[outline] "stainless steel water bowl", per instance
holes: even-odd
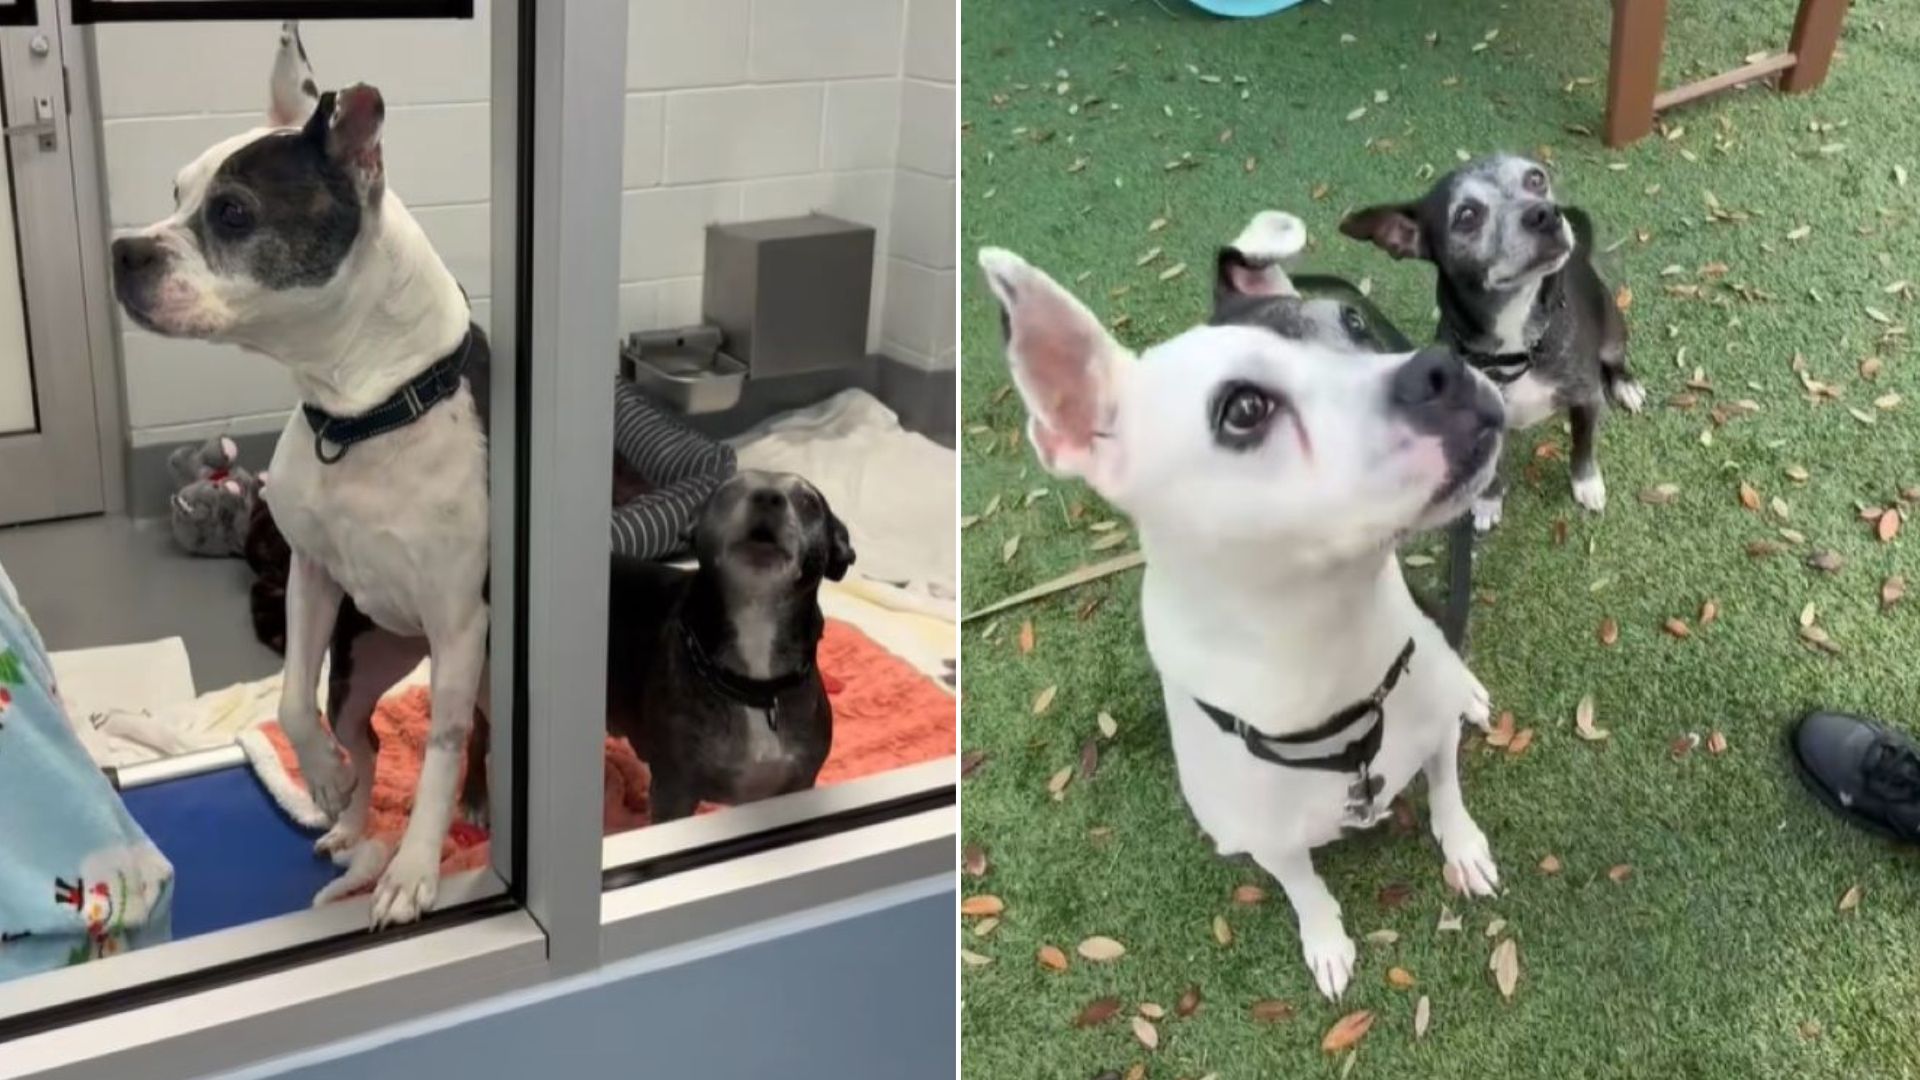
[[[681,331],[662,331],[633,334],[622,350],[623,370],[648,396],[684,414],[700,414],[724,411],[738,404],[747,375],[747,365],[720,350],[720,333],[712,327],[696,327]]]

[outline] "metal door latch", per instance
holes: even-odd
[[[31,122],[7,125],[0,129],[0,133],[9,137],[31,134],[38,135],[40,150],[52,150],[57,148],[57,127],[52,99],[47,96],[36,96],[33,100],[35,119]]]

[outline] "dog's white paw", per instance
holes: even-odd
[[[313,907],[320,907],[361,890],[377,878],[388,863],[391,852],[386,844],[377,840],[368,839],[334,854],[335,863],[346,867],[345,872],[316,893],[312,901]]]
[[[1351,980],[1357,953],[1353,940],[1346,934],[1340,921],[1336,918],[1317,926],[1301,925],[1301,934],[1304,959],[1320,992],[1330,1001],[1339,1001]]]
[[[437,851],[422,853],[403,846],[400,852],[387,866],[374,890],[372,912],[372,928],[414,922],[431,907],[437,895],[440,867]]]
[[[354,821],[355,815],[349,812],[342,815],[328,831],[315,841],[314,850],[316,854],[329,856],[336,866],[348,867],[360,842],[365,820]]]
[[[1503,496],[1476,498],[1471,509],[1475,531],[1485,534],[1501,522],[1503,513]]]
[[[1483,832],[1469,820],[1446,829],[1440,839],[1445,862],[1443,875],[1449,888],[1455,892],[1477,897],[1494,896],[1499,883],[1499,873],[1488,842]]]
[[[1467,708],[1462,715],[1464,720],[1483,731],[1490,730],[1493,713],[1490,693],[1481,681],[1469,671],[1467,675],[1470,685],[1470,696]]]
[[[1573,496],[1580,505],[1593,512],[1600,513],[1605,509],[1607,492],[1603,477],[1597,470],[1589,475],[1574,478],[1572,485]]]
[[[1628,412],[1635,414],[1640,413],[1644,407],[1646,396],[1645,388],[1636,380],[1629,377],[1624,377],[1614,381],[1611,386],[1612,395],[1615,403]]]

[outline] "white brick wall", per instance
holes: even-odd
[[[705,225],[818,211],[872,225],[878,231],[869,347],[927,367],[952,366],[954,351],[954,0],[630,0],[621,233],[620,311],[624,330],[649,329],[699,321]],[[485,315],[490,278],[487,0],[478,0],[475,20],[464,22],[313,22],[302,31],[323,88],[361,80],[380,87],[388,104],[387,175]],[[209,144],[255,124],[263,112],[276,27],[268,23],[214,23],[191,26],[100,26],[96,32],[110,214],[115,225],[140,225],[167,212],[173,174]],[[162,339],[131,328],[123,337],[129,412],[135,445],[196,437],[213,431],[274,429],[293,400],[288,381],[270,361],[232,349]],[[182,55],[203,58],[199,63],[157,62]]]

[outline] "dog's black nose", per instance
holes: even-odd
[[[150,237],[126,237],[114,240],[111,248],[116,275],[127,276],[138,275],[162,261],[165,253],[157,240]]]
[[[752,493],[750,503],[755,509],[771,511],[778,511],[785,507],[787,500],[785,494],[779,490],[769,489],[762,489]]]
[[[1534,204],[1524,211],[1521,219],[1523,227],[1531,232],[1543,234],[1556,231],[1560,228],[1562,218],[1557,204],[1543,203]]]
[[[1463,360],[1449,348],[1434,346],[1422,350],[1405,362],[1393,377],[1390,388],[1391,401],[1398,407],[1411,410],[1446,401],[1466,377]]]

